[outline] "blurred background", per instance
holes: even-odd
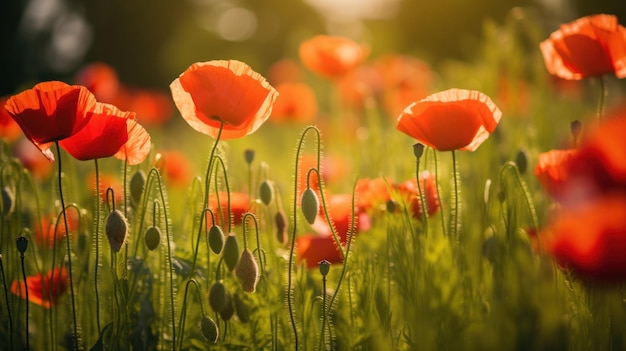
[[[274,62],[284,57],[297,59],[297,47],[302,40],[317,34],[344,35],[369,45],[373,56],[385,52],[405,53],[419,57],[435,67],[446,60],[470,57],[480,41],[486,18],[501,23],[514,7],[520,7],[533,12],[547,35],[558,28],[559,23],[570,21],[583,15],[602,13],[616,14],[622,24],[626,23],[626,2],[611,0],[444,0],[432,1],[398,0],[162,0],[4,0],[0,5],[0,18],[2,50],[0,57],[0,97],[31,87],[36,82],[55,79],[70,82],[82,65],[97,61],[106,63],[116,70],[120,80],[126,85],[167,90],[168,84],[193,62],[214,59],[238,59],[250,64],[256,71],[263,72]]]

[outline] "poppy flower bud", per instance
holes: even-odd
[[[524,174],[527,170],[528,162],[526,154],[523,150],[519,150],[516,156],[515,162],[517,166],[520,173],[520,174]]]
[[[140,202],[143,191],[146,181],[146,176],[144,172],[138,169],[131,177],[129,186],[130,190],[131,200],[133,204],[137,204]]]
[[[126,241],[128,237],[128,224],[126,219],[124,215],[118,210],[114,210],[109,213],[106,220],[105,232],[108,238],[110,244],[113,251],[119,252],[121,248]]]
[[[225,307],[219,313],[220,317],[225,321],[229,321],[231,319],[235,312],[234,304],[233,303],[232,299],[229,294],[228,297]]]
[[[218,254],[222,251],[224,244],[225,239],[224,234],[220,226],[214,225],[209,229],[208,236],[208,240],[209,246],[214,253]]]
[[[209,342],[214,344],[218,342],[219,334],[219,330],[216,324],[213,319],[206,315],[203,315],[201,321],[201,330],[202,334],[207,340]]]
[[[210,289],[209,294],[209,303],[211,307],[215,312],[219,312],[224,309],[227,303],[230,298],[226,289],[223,283],[218,281],[213,284]]]
[[[271,203],[273,196],[273,192],[272,187],[270,181],[265,180],[260,184],[259,191],[259,196],[261,200],[265,205],[269,205]]]
[[[234,233],[230,233],[226,238],[223,249],[223,258],[226,265],[229,271],[232,271],[236,266],[239,260],[239,247],[237,238]]]
[[[244,152],[244,158],[247,164],[249,165],[253,162],[255,155],[255,151],[252,149],[246,149]]]
[[[419,160],[423,154],[425,146],[421,143],[417,143],[413,145],[413,151],[415,156],[417,160]]]
[[[28,247],[28,238],[25,237],[21,235],[16,240],[16,246],[19,252],[23,255],[26,251]]]
[[[249,293],[254,293],[259,279],[259,270],[258,265],[252,253],[249,249],[245,249],[242,253],[238,263],[235,269],[235,274],[239,279],[242,286],[243,290]]]
[[[303,193],[301,202],[302,206],[302,211],[308,223],[312,225],[315,221],[318,212],[319,206],[319,202],[316,194],[311,188],[307,188]]]
[[[6,186],[1,189],[2,205],[2,210],[4,215],[8,215],[12,213],[14,209],[15,205],[15,197],[13,191],[7,186]]]
[[[277,211],[274,217],[276,229],[276,236],[279,243],[284,244],[286,243],[288,239],[287,230],[287,219],[285,213],[282,211]]]
[[[148,249],[151,251],[155,250],[158,246],[160,241],[161,233],[161,232],[160,228],[153,226],[151,226],[145,231],[144,238],[145,243]]]
[[[242,323],[246,323],[249,321],[250,317],[250,312],[248,307],[243,300],[243,299],[239,294],[235,294],[234,298],[234,302],[235,312],[239,318],[239,319]]]
[[[331,264],[330,262],[326,260],[321,260],[323,261],[318,262],[319,269],[322,276],[325,277],[326,277],[329,272]]]

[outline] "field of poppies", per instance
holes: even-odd
[[[319,35],[300,42],[298,57],[284,58],[262,73],[244,62],[228,58],[193,63],[161,91],[125,87],[112,67],[99,61],[85,65],[70,82],[41,81],[0,99],[0,288],[0,343],[5,350],[622,350],[626,348],[626,111],[619,79],[626,77],[626,30],[612,14],[581,17],[547,32],[519,8],[500,25],[488,21],[474,60],[449,62],[435,69],[418,57],[396,53],[372,54],[368,44],[339,36]]]

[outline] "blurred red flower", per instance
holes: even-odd
[[[423,211],[420,204],[419,191],[417,184],[417,180],[414,178],[410,179],[395,185],[394,187],[399,193],[403,200],[405,200],[409,206],[414,217],[421,220],[423,216]],[[424,171],[419,174],[421,191],[424,193],[424,199],[429,217],[438,212],[440,208],[440,203],[437,192],[435,177],[431,175],[429,171]]]
[[[329,261],[331,263],[339,263],[343,261],[341,254],[337,246],[335,241],[332,237],[316,235],[317,234],[307,234],[296,237],[296,241],[295,246],[299,263],[305,261],[307,268],[311,269],[312,268],[318,267],[318,262],[325,260]]]
[[[214,61],[194,63],[169,85],[175,103],[182,116],[189,125],[199,132],[217,138],[221,124],[223,123],[223,130],[221,134],[221,139],[230,139],[242,137],[256,131],[271,115],[273,105],[278,95],[276,91],[261,75],[254,71],[247,64],[233,60],[226,61]]]
[[[230,192],[230,216],[228,212],[228,194],[225,192],[219,192],[219,204],[218,201],[218,196],[214,193],[209,194],[208,208],[213,211],[215,219],[215,224],[211,219],[210,213],[207,213],[207,224],[210,226],[214,224],[223,226],[221,218],[232,220],[234,225],[242,224],[243,216],[246,212],[250,212],[251,201],[248,194],[239,192]]]
[[[76,74],[74,78],[75,83],[79,85],[85,86],[88,90],[92,92],[98,101],[106,103],[116,103],[116,100],[119,93],[120,84],[117,72],[113,67],[103,62],[93,62],[82,67]]]
[[[352,194],[333,194],[326,197],[328,213],[339,237],[344,246],[352,223]],[[327,218],[324,213],[323,208],[320,203],[319,213],[312,227],[319,236],[332,236],[331,228],[329,227]],[[371,220],[368,214],[361,208],[355,205],[355,230],[354,235],[362,231],[368,230],[371,226]]]
[[[380,177],[371,179],[363,178],[357,180],[356,190],[357,198],[357,203],[360,208],[366,211],[374,209],[392,199],[389,190],[393,185],[387,183],[384,178]]]
[[[304,79],[304,73],[300,65],[296,61],[289,59],[282,59],[275,62],[269,67],[267,74],[268,81],[273,85],[276,85],[284,83],[291,83],[302,82]]]
[[[457,89],[451,89],[431,95],[423,100],[413,103],[407,107],[398,119],[397,129],[407,134],[420,142],[437,150],[442,151],[461,150],[474,151],[487,139],[490,133],[494,131],[501,117],[501,112],[488,96],[476,91]]]
[[[279,94],[273,107],[270,121],[277,122],[290,122],[311,123],[316,119],[318,111],[317,100],[313,91],[309,86],[303,83],[282,83],[275,86]]]
[[[544,246],[556,259],[563,266],[574,271],[581,277],[594,280],[622,280],[626,279],[626,225],[626,197],[623,193],[618,195],[613,194],[591,201],[581,203],[579,207],[569,209],[561,213],[548,227],[544,228],[542,235],[545,242]]]
[[[534,172],[545,191],[555,199],[565,199],[572,190],[569,187],[570,169],[569,169],[572,158],[579,152],[575,149],[569,149],[565,150],[552,150],[539,154]]]
[[[0,98],[0,138],[3,138],[10,142],[16,141],[22,134],[21,128],[15,121],[4,107],[9,97],[5,96]]]
[[[123,201],[124,197],[124,187],[122,181],[116,176],[110,174],[99,172],[99,179],[100,183],[99,194],[101,199],[105,204],[107,201],[106,195],[108,187],[112,188],[115,197],[114,197],[117,207]],[[91,173],[87,178],[88,185],[94,194],[96,181],[95,173]]]
[[[335,36],[318,35],[301,43],[299,49],[299,55],[303,65],[313,72],[324,77],[334,79],[343,76],[356,67],[369,55],[368,50],[348,38]]]
[[[5,106],[8,112],[20,126],[27,138],[35,144],[50,161],[54,161],[54,156],[49,149],[51,142],[63,140],[75,134],[85,126],[89,120],[87,112],[93,109],[96,103],[96,98],[83,86],[71,86],[59,81],[50,81],[37,84],[33,87],[9,98]]]
[[[619,78],[626,78],[626,29],[618,23],[617,17],[613,15],[600,14],[580,18],[572,22],[561,25],[559,30],[552,33],[548,39],[539,44],[548,72],[565,79],[576,80],[588,77],[599,76],[613,72]]]
[[[187,155],[181,152],[173,150],[168,151],[161,151],[158,155],[157,165],[168,184],[179,187],[183,187],[188,186],[191,181],[194,174],[193,166],[191,161]]]
[[[63,240],[66,234],[65,225],[63,217],[57,217],[56,215],[42,218],[40,225],[34,225],[33,239],[36,243],[47,248],[52,248],[56,242]],[[73,209],[66,211],[68,222],[69,231],[75,233],[75,231],[79,229],[80,222],[78,213]],[[60,219],[58,225],[58,230],[57,227],[57,219]],[[56,228],[56,234],[54,233]]]
[[[59,304],[61,296],[69,289],[69,276],[67,270],[63,267],[56,267],[44,274],[38,274],[26,277],[29,301],[48,309]],[[25,299],[26,297],[26,288],[25,283],[17,280],[12,283],[11,288],[12,293]]]

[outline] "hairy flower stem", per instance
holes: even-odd
[[[25,256],[23,252],[21,252],[20,255],[22,275],[24,281],[24,285],[26,301],[25,307],[26,311],[25,316],[25,336],[26,344],[25,349],[28,350],[30,349],[29,344],[28,325],[29,327],[29,298],[28,283],[26,278],[25,265]]]
[[[452,150],[453,176],[453,194],[452,192],[454,202],[453,207],[450,212],[450,237],[458,241],[459,239],[458,229],[459,223],[458,217],[460,192],[459,185],[459,174],[457,168],[458,167],[456,158],[456,154],[455,150]]]
[[[418,192],[418,198],[422,214],[423,231],[426,235],[428,232],[428,211],[427,204],[425,199],[425,195],[422,188],[422,183],[419,176],[420,162],[419,157],[416,162],[416,177]]]
[[[442,200],[439,182],[438,161],[437,152],[433,149],[435,173],[436,184],[437,198]],[[443,203],[444,202],[440,201],[440,213],[442,229],[443,235],[446,236],[446,228],[444,212],[443,207]]]
[[[500,173],[500,178],[502,183],[504,180],[504,175],[507,170],[513,171],[513,176],[515,180],[523,195],[526,207],[531,220],[534,231],[539,229],[538,219],[535,208],[532,202],[530,193],[519,172],[517,165],[513,162],[506,162],[502,167]]]
[[[322,324],[321,328],[319,346],[318,350],[320,350],[325,349],[324,344],[325,346],[325,329],[327,317],[326,302],[326,289],[327,279],[326,275],[322,275],[322,286],[323,284],[322,293]]]
[[[320,163],[320,137],[319,130],[314,126],[309,126],[302,132],[296,154],[295,173],[296,184],[294,186],[293,207],[293,222],[292,235],[290,245],[290,251],[288,263],[287,302],[290,320],[294,337],[294,349],[298,350],[299,346],[298,339],[298,333],[294,313],[292,283],[293,285],[293,266],[295,246],[295,242],[297,231],[297,223],[298,216],[296,211],[298,202],[298,179],[300,154],[302,150],[307,133],[312,130],[317,134],[317,149],[318,153],[317,157],[318,167]]]
[[[98,159],[94,159],[95,171],[96,206],[95,217],[95,230],[93,235],[93,239],[95,243],[95,253],[94,276],[94,285],[96,305],[96,319],[98,334],[101,334],[100,315],[99,290],[98,284],[99,286],[98,272],[100,255],[99,251],[100,233],[100,210],[101,212],[100,203],[101,202],[100,185]]]
[[[71,306],[73,322],[73,346],[75,350],[79,350],[79,338],[77,321],[74,286],[73,281],[72,264],[71,241],[68,222],[66,214],[65,204],[62,189],[62,168],[60,146],[57,140],[55,142],[58,159],[58,178],[59,194],[63,213],[63,217],[65,228],[66,239],[68,259],[68,267],[69,285],[71,300]]]
[[[9,298],[6,279],[2,258],[2,256],[0,253],[0,273],[2,278],[2,282],[4,289],[4,293],[7,306],[6,305],[7,310],[9,330],[9,348],[13,351],[13,325],[12,320],[11,307],[9,302]]]

